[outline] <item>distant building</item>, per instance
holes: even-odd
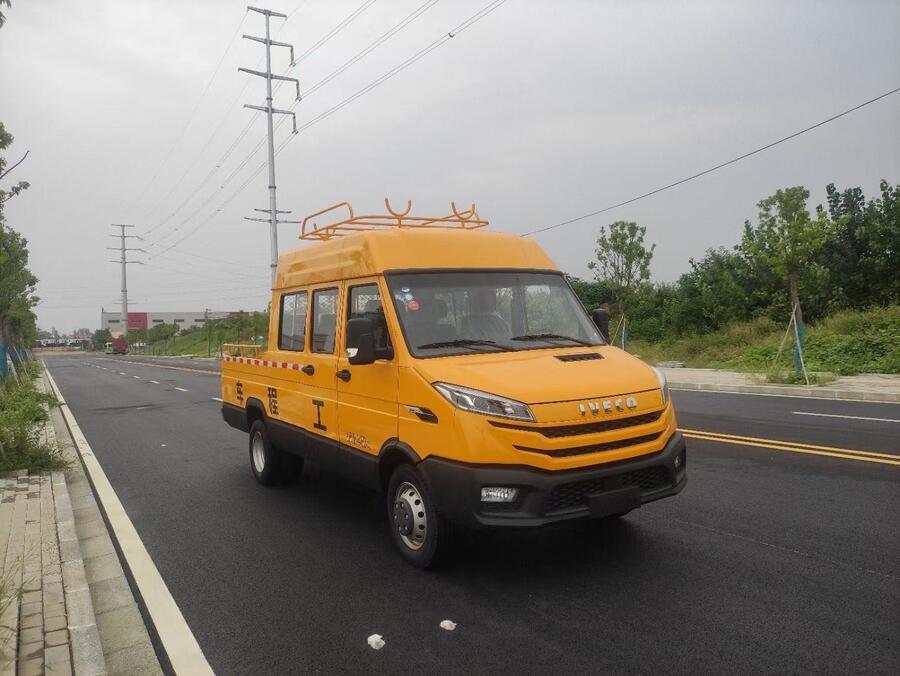
[[[197,326],[203,326],[207,318],[212,319],[220,319],[239,314],[239,312],[218,311],[206,313],[202,312],[128,312],[128,331],[149,329],[162,324],[174,324],[182,331]],[[123,331],[121,316],[121,312],[113,312],[101,311],[101,317],[100,328],[109,330],[113,336],[121,335]]]

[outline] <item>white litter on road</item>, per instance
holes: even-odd
[[[385,646],[385,642],[380,634],[374,634],[369,636],[367,640],[369,646],[375,650],[380,650]]]
[[[440,622],[440,627],[445,630],[449,631],[453,631],[457,627],[456,623],[450,620],[444,620]]]

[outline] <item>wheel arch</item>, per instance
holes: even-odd
[[[265,409],[261,401],[255,398],[249,398],[246,403],[245,407],[246,411],[246,423],[248,431],[252,426],[256,420],[261,420],[265,422],[266,416]]]
[[[378,483],[382,491],[386,490],[392,473],[396,467],[402,464],[409,464],[414,466],[421,462],[421,458],[411,446],[395,438],[390,438],[383,444],[378,457]]]

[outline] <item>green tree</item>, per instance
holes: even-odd
[[[112,341],[112,337],[110,331],[105,328],[94,331],[91,339],[93,348],[94,350],[101,351],[105,349],[105,344]]]
[[[817,219],[812,219],[806,207],[810,192],[801,185],[781,190],[759,202],[758,224],[754,227],[750,222],[746,221],[740,249],[749,260],[776,273],[787,281],[790,307],[797,309],[797,320],[802,323],[803,317],[800,302],[800,277],[807,267],[814,263],[811,259],[825,243],[829,233],[829,223],[823,210],[817,210]]]
[[[748,320],[762,304],[754,297],[753,289],[758,287],[752,271],[745,258],[737,251],[724,248],[708,249],[701,260],[690,259],[691,270],[681,276],[678,282],[678,296],[673,323],[679,334],[690,333],[704,333],[717,330],[732,322]]]
[[[21,182],[7,191],[0,188],[0,343],[8,345],[30,345],[37,336],[37,331],[33,309],[39,300],[34,296],[34,290],[37,280],[27,267],[28,259],[27,241],[18,233],[5,225],[4,206],[6,201],[28,187],[27,183]],[[12,135],[7,132],[2,122],[0,122],[0,153],[8,148],[13,140]],[[0,154],[0,176],[5,176],[7,163],[4,156]],[[5,354],[0,354],[1,358],[5,367]]]
[[[608,284],[612,287],[617,308],[620,316],[624,314],[626,304],[637,290],[649,280],[649,267],[656,245],[652,244],[648,249],[644,244],[646,228],[633,222],[617,221],[607,227],[601,227],[595,251],[596,260],[588,263],[588,268],[592,270],[597,281],[602,284]]]

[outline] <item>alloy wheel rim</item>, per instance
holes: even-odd
[[[265,468],[265,451],[262,436],[260,433],[256,433],[253,438],[252,445],[252,459],[254,467],[257,473],[262,473]]]
[[[416,487],[408,482],[403,482],[396,491],[393,503],[392,520],[401,540],[410,550],[417,551],[424,546],[427,536],[427,519],[424,500]]]

